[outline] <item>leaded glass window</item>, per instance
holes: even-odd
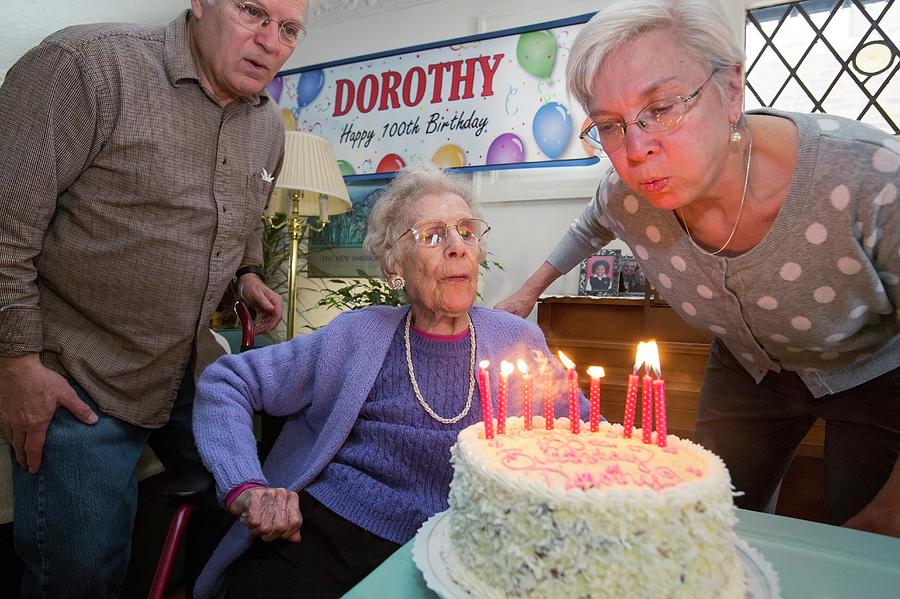
[[[900,4],[894,0],[805,0],[748,10],[746,22],[746,42],[747,64],[745,102],[748,109],[767,106],[798,112],[825,112],[859,120],[895,134],[900,133],[900,58],[897,46],[900,35]]]

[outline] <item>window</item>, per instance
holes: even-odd
[[[897,44],[900,39],[900,4],[892,0],[805,0],[748,10],[746,20],[746,108],[770,107],[799,112],[823,112],[856,119],[894,134],[900,133],[900,61]]]

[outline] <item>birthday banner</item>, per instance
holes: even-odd
[[[593,150],[577,138],[587,121],[583,111],[567,99],[564,75],[570,44],[590,15],[566,20],[397,51],[286,72],[278,76],[267,89],[271,97],[280,105],[287,129],[319,134],[331,143],[344,176],[386,174],[411,164],[430,160],[442,168],[504,168],[558,164],[584,164],[596,161]]]

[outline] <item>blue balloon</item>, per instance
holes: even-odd
[[[533,136],[539,148],[548,158],[553,159],[558,157],[564,152],[570,141],[572,128],[572,119],[566,106],[557,102],[548,102],[539,108],[534,117],[532,127]]]
[[[324,81],[324,71],[320,69],[318,70],[302,72],[297,83],[298,107],[303,107],[308,105],[314,101],[323,87]]]

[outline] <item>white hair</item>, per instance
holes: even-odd
[[[745,56],[718,0],[618,0],[597,12],[575,38],[570,52],[566,70],[567,83],[569,92],[589,114],[594,96],[594,82],[605,61],[612,52],[637,36],[650,31],[663,30],[669,31],[688,57],[707,67],[709,72],[718,71],[711,81],[721,98],[725,98],[727,89],[726,69],[744,64]]]
[[[474,216],[479,218],[480,214],[468,183],[463,177],[449,173],[430,163],[408,166],[399,171],[377,200],[369,216],[368,230],[362,246],[378,260],[382,271],[387,274],[394,272],[397,260],[394,248],[395,241],[414,223],[409,222],[409,216],[415,203],[426,195],[448,192],[459,196],[467,205]],[[479,259],[484,255],[484,248],[480,247],[481,255]]]

